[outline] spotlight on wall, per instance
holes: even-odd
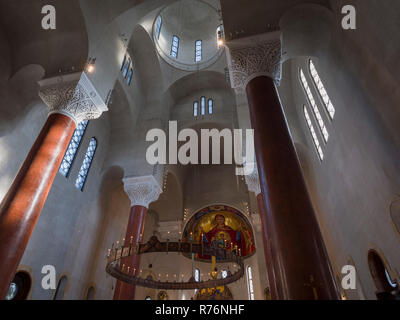
[[[85,68],[86,72],[90,73],[94,73],[96,68],[95,69],[96,58],[89,58],[86,64]]]

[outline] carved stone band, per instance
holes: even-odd
[[[256,77],[259,76],[265,75],[272,78],[278,85],[281,79],[281,65],[282,61],[281,56],[281,45],[280,32],[273,32],[259,36],[239,39],[226,44],[229,49],[227,55],[232,89],[233,88],[238,91],[244,90],[249,82]]]
[[[131,201],[131,207],[139,205],[148,208],[150,204],[158,199],[160,194],[162,193],[162,189],[154,177],[155,176],[149,175],[151,176],[133,177],[123,178],[124,189]]]
[[[58,113],[66,115],[72,119],[77,124],[85,120],[96,119],[100,117],[102,113],[108,110],[106,105],[87,76],[84,72],[77,72],[79,73],[68,74],[46,79],[39,81],[40,88],[39,95],[44,102],[48,106],[50,110],[49,114]]]

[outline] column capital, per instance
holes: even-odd
[[[148,208],[150,204],[158,199],[160,194],[162,193],[162,189],[159,184],[153,176],[149,175],[150,176],[134,177],[127,177],[123,179],[124,189],[131,201],[131,206],[142,206]]]
[[[250,192],[254,192],[257,197],[261,192],[261,190],[259,178],[257,166],[258,165],[254,163],[253,166],[254,170],[249,174],[245,175],[245,180],[248,187],[248,189]]]
[[[79,72],[71,74],[63,75],[44,79],[38,82],[40,87],[39,95],[50,110],[49,114],[58,113],[63,114],[71,118],[77,125],[80,121],[95,119],[99,118],[103,112],[108,111],[107,107],[85,72]]]
[[[281,65],[282,61],[281,56],[281,44],[280,31],[276,31],[260,35],[234,40],[227,43],[227,55],[231,84],[232,88],[239,92],[243,92],[249,82],[256,77],[261,76],[267,76],[273,79],[278,85],[281,79]]]

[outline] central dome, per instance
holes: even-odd
[[[173,66],[183,70],[191,71],[206,68],[215,62],[223,50],[217,47],[217,29],[222,27],[221,17],[217,10],[209,4],[203,1],[197,0],[181,0],[164,8],[156,19],[154,25],[153,32],[154,42],[159,53],[164,60]]]

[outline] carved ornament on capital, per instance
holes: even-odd
[[[281,79],[281,66],[282,62],[281,45],[280,32],[278,31],[257,36],[239,39],[233,41],[227,44],[228,50],[227,51],[229,71],[232,88],[236,90],[238,93],[243,92],[250,81],[256,77],[261,76],[267,76],[273,79],[278,86]]]
[[[162,192],[162,189],[156,179],[151,175],[147,176],[137,177],[128,177],[123,179],[124,187],[125,191],[129,197],[131,202],[131,206],[142,206],[148,208],[151,203],[157,200]]]
[[[108,111],[107,107],[85,72],[78,72],[73,74],[61,75],[56,77],[44,79],[38,82],[40,87],[39,95],[50,110],[49,114],[58,113],[63,114],[71,118],[77,124],[85,120],[98,119],[102,113]]]

